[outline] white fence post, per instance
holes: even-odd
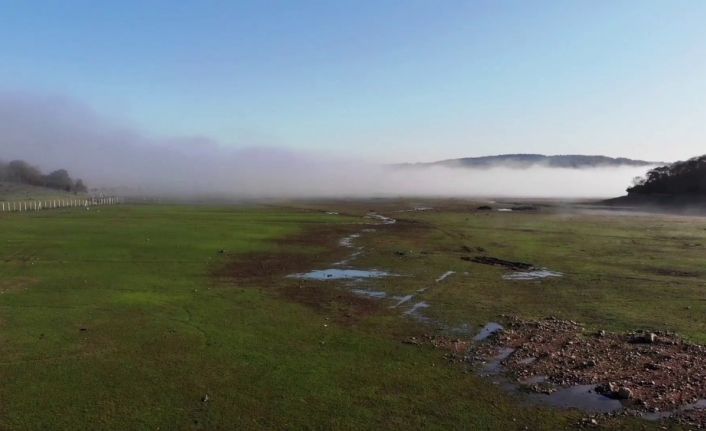
[[[58,199],[46,200],[10,201],[0,201],[0,212],[18,212],[37,211],[61,208],[77,208],[84,207],[87,209],[92,206],[118,205],[124,202],[123,198],[115,196],[108,197],[92,197],[85,199]]]

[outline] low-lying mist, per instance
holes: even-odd
[[[194,197],[207,196],[242,198],[315,197],[432,196],[593,198],[621,196],[634,177],[645,173],[649,168],[624,167],[620,168],[564,169],[541,167],[518,169],[503,167],[480,170],[439,167],[415,168],[398,168],[360,161],[354,158],[334,157],[273,147],[226,147],[206,138],[152,138],[139,131],[107,120],[81,104],[68,99],[13,93],[0,93],[0,160],[23,159],[46,170],[66,168],[75,176],[83,178],[90,187],[119,188],[134,194]]]

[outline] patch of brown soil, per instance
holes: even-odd
[[[582,325],[572,321],[566,321],[550,318],[539,321],[527,321],[511,318],[505,330],[479,347],[476,353],[486,359],[495,356],[500,347],[516,349],[502,364],[519,381],[535,376],[546,376],[548,381],[560,386],[569,386],[581,384],[596,384],[601,392],[612,397],[629,400],[636,408],[649,411],[673,411],[687,406],[701,399],[706,399],[706,347],[689,343],[674,334],[664,332],[624,333],[610,333],[603,331],[592,334],[585,333]]]
[[[466,362],[471,358],[468,354],[472,345],[472,341],[440,335],[435,335],[425,334],[421,336],[414,336],[406,338],[403,342],[406,344],[417,345],[429,345],[435,348],[447,352],[444,357],[451,362]]]
[[[12,292],[16,292],[25,290],[32,285],[37,283],[38,279],[30,277],[19,277],[17,278],[8,279],[4,280],[0,280],[0,294],[3,294]]]
[[[214,276],[236,281],[240,284],[260,287],[266,286],[271,293],[287,300],[304,305],[340,324],[353,325],[372,315],[386,312],[387,309],[374,299],[359,296],[348,290],[337,286],[335,282],[326,282],[291,279],[285,277],[290,274],[304,272],[319,267],[327,267],[333,263],[348,258],[354,249],[340,246],[340,240],[367,227],[398,232],[413,228],[414,223],[401,223],[381,226],[373,224],[369,226],[361,224],[354,225],[318,226],[306,230],[302,234],[277,241],[274,252],[254,253],[237,256],[216,270]],[[224,259],[229,258],[226,250],[223,254]]]
[[[292,273],[306,271],[317,265],[328,264],[341,259],[350,254],[350,250],[339,246],[338,242],[346,235],[360,230],[360,225],[331,225],[323,227],[311,228],[298,235],[278,240],[274,251],[266,252],[256,252],[245,254],[239,254],[228,260],[227,250],[220,254],[228,261],[213,272],[216,277],[230,278],[238,280],[243,280],[267,277],[280,278]]]
[[[686,271],[674,269],[666,268],[649,268],[649,270],[655,274],[664,276],[681,277],[697,277],[701,276],[701,273],[694,271]]]
[[[329,283],[322,285],[318,283],[302,282],[296,284],[289,284],[277,290],[277,293],[288,300],[304,305],[320,313],[329,317],[336,322],[347,326],[354,325],[368,317],[385,312],[385,308],[377,301],[371,298],[361,297],[347,290],[339,288]]]

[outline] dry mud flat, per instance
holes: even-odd
[[[483,362],[499,365],[509,378],[528,391],[548,394],[566,388],[590,386],[589,392],[595,392],[620,402],[619,409],[611,409],[612,413],[635,414],[651,419],[670,419],[701,429],[706,427],[706,347],[689,343],[674,334],[662,332],[610,333],[603,331],[588,334],[579,323],[549,318],[539,321],[528,321],[510,317],[504,330],[496,332],[482,343],[472,346],[468,359],[474,362]],[[443,348],[452,347],[436,340],[433,344]],[[456,352],[459,346],[456,342],[450,350]]]

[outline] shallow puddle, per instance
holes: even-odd
[[[529,400],[538,404],[567,409],[573,408],[592,413],[609,413],[621,410],[625,407],[621,401],[607,397],[595,391],[596,385],[576,385],[565,388],[559,388],[551,394],[535,393],[527,394]],[[523,386],[547,383],[547,377],[541,375],[528,377],[516,383],[511,381],[504,375],[505,369],[502,362],[514,353],[515,349],[508,347],[504,347],[499,350],[497,355],[481,368],[481,375],[490,376],[497,376],[501,379],[494,383],[501,384],[504,389],[513,392],[519,392]],[[536,358],[528,358],[529,363]]]
[[[387,294],[387,293],[383,291],[379,291],[360,289],[352,289],[352,292],[360,296],[363,296],[376,299],[382,299],[386,298]]]
[[[504,329],[503,326],[495,322],[490,322],[486,324],[474,338],[474,341],[482,341],[486,339],[492,335]]]
[[[414,212],[429,211],[433,209],[432,207],[417,207],[410,209],[398,210],[397,212],[401,213],[408,212]]]
[[[526,385],[533,385],[542,383],[546,382],[547,378],[546,376],[540,375],[536,375],[538,376],[533,376],[520,380],[519,384]],[[536,359],[534,358],[527,358],[530,359]]]
[[[408,314],[406,315],[417,313],[420,311],[418,310],[424,309],[429,307],[429,304],[424,301],[420,301],[422,302],[415,303],[410,310],[407,311],[403,314]]]
[[[557,277],[561,277],[564,275],[562,273],[545,270],[536,270],[534,271],[530,271],[514,272],[503,275],[502,278],[506,280],[535,280],[547,278]]]
[[[436,282],[440,282],[447,278],[455,273],[455,271],[447,271],[435,280]]]
[[[291,278],[314,280],[330,280],[353,279],[382,278],[381,277],[393,276],[394,274],[385,271],[375,270],[340,269],[334,268],[329,269],[316,270],[305,273],[293,274],[286,277]]]
[[[516,350],[509,347],[504,347],[498,350],[498,354],[489,362],[483,366],[482,371],[482,375],[497,375],[501,373],[504,369],[501,362],[508,357]]]
[[[350,248],[354,247],[353,241],[361,236],[359,233],[355,233],[345,237],[340,240],[339,243],[340,246]]]
[[[431,306],[425,301],[420,301],[422,302],[415,303],[410,309],[403,313],[406,316],[423,323],[430,323],[431,319],[425,316],[420,311],[427,308]]]
[[[367,217],[378,220],[383,224],[392,224],[396,223],[397,220],[393,218],[387,217],[379,214],[373,213],[367,215]]]
[[[415,295],[405,295],[407,296],[399,297],[393,297],[399,301],[396,304],[391,307],[391,308],[395,308],[400,306],[412,300],[414,296]]]
[[[340,261],[334,263],[333,266],[343,266],[347,265],[354,260],[359,256],[362,254],[362,250],[358,250],[350,255],[349,257]]]
[[[574,408],[589,412],[602,413],[614,412],[620,410],[625,406],[619,401],[605,396],[595,391],[595,385],[579,385],[560,389],[550,394],[530,394],[530,398],[538,402],[555,407],[564,408]]]

